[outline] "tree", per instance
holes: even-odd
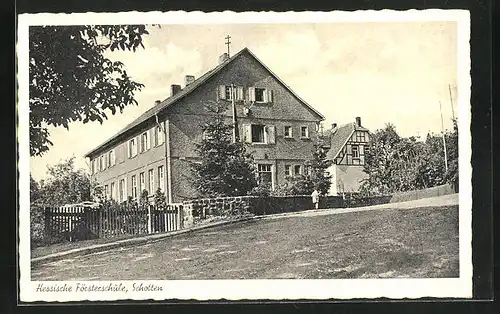
[[[397,190],[394,178],[395,172],[394,162],[396,158],[397,152],[396,146],[400,143],[401,138],[397,133],[394,125],[387,123],[383,129],[378,130],[374,133],[370,135],[370,150],[365,156],[365,162],[363,171],[368,174],[368,178],[364,180],[361,187],[361,191],[369,194],[373,193],[378,194],[385,194],[392,193]]]
[[[313,187],[313,189],[318,189],[324,196],[328,193],[331,183],[331,175],[327,171],[328,167],[331,167],[332,161],[327,159],[327,152],[320,144],[315,144],[314,149],[312,153],[312,159],[306,162],[306,166],[310,169],[308,174]],[[312,190],[310,193],[306,193],[308,194],[312,193]]]
[[[246,152],[245,145],[239,141],[233,142],[232,137],[233,126],[225,123],[226,118],[224,114],[228,109],[225,104],[218,102],[207,102],[205,105],[206,110],[212,115],[212,119],[206,124],[201,126],[204,136],[201,142],[196,145],[196,151],[200,158],[201,163],[192,163],[193,183],[194,188],[204,197],[235,196],[245,195],[252,191],[257,185],[255,170],[253,164],[253,159],[252,155]]]
[[[397,134],[393,125],[387,124],[384,129],[376,131],[371,137],[369,153],[365,155],[364,172],[368,174],[368,178],[362,183],[361,191],[366,194],[390,194],[396,192],[428,188],[447,183],[457,184],[458,180],[458,134],[456,129],[452,132],[445,132],[445,138],[447,151],[448,171],[445,170],[443,140],[443,135],[428,134],[424,143],[417,141],[414,137],[402,138]]]
[[[89,201],[91,196],[91,184],[90,177],[86,172],[81,169],[75,169],[74,162],[75,157],[73,156],[53,166],[49,166],[47,172],[47,179],[40,182],[40,202],[45,205],[61,206],[59,205],[78,203],[84,201]]]
[[[31,174],[30,175],[30,203],[33,204],[37,204],[40,202],[41,198],[41,193],[40,184],[33,178]]]
[[[30,131],[30,156],[39,156],[46,152],[52,144],[49,138],[48,126],[63,126],[68,129],[70,122],[77,121],[98,121],[102,123],[107,117],[106,111],[114,114],[130,104],[138,104],[133,95],[145,85],[133,81],[125,70],[123,63],[111,60],[103,55],[106,51],[123,50],[135,51],[140,46],[144,48],[142,37],[148,33],[144,25],[93,25],[89,26],[37,26],[29,28],[29,67],[30,81],[29,85]]]

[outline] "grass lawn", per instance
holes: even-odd
[[[377,210],[318,216],[298,217],[251,221],[176,236],[144,245],[119,249],[37,265],[32,268],[32,280],[118,280],[141,279],[159,280],[174,279],[251,279],[304,278],[310,279],[339,278],[459,277],[458,206],[447,206],[412,209]]]

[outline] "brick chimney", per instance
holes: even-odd
[[[194,82],[195,78],[193,75],[186,75],[185,78],[185,86],[187,86],[192,83]]]
[[[337,123],[332,123],[331,127],[331,131],[330,132],[332,136],[337,130]]]
[[[181,89],[181,86],[177,84],[172,84],[171,87],[171,96],[173,96],[178,93]]]
[[[219,64],[221,64],[228,60],[229,59],[229,55],[227,53],[223,53],[223,54],[219,56]]]
[[[361,127],[361,118],[360,117],[356,117],[355,119],[356,121],[356,125],[359,127]]]

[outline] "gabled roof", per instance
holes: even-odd
[[[322,120],[324,120],[324,116],[301,98],[275,74],[246,47],[224,62],[220,64],[197,79],[174,95],[167,98],[146,111],[113,136],[83,156],[88,157],[105,146],[110,144],[116,140],[122,135],[128,131],[155,117],[159,112],[172,105],[189,94],[204,83],[210,78],[244,53],[249,54],[258,62],[295,97]]]
[[[331,136],[330,145],[330,149],[327,154],[327,159],[331,160],[335,159],[351,137],[356,130],[363,131],[368,131],[368,129],[357,125],[354,121],[353,123],[349,123],[341,126],[337,128],[335,132]]]

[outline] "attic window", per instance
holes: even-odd
[[[305,138],[305,139],[309,138],[309,135],[308,126],[301,126],[301,138]]]
[[[232,100],[233,96],[232,94],[232,90],[231,86],[225,86],[225,99],[230,100]]]
[[[264,98],[265,89],[261,88],[255,88],[255,101],[258,102],[263,102],[265,101]]]

